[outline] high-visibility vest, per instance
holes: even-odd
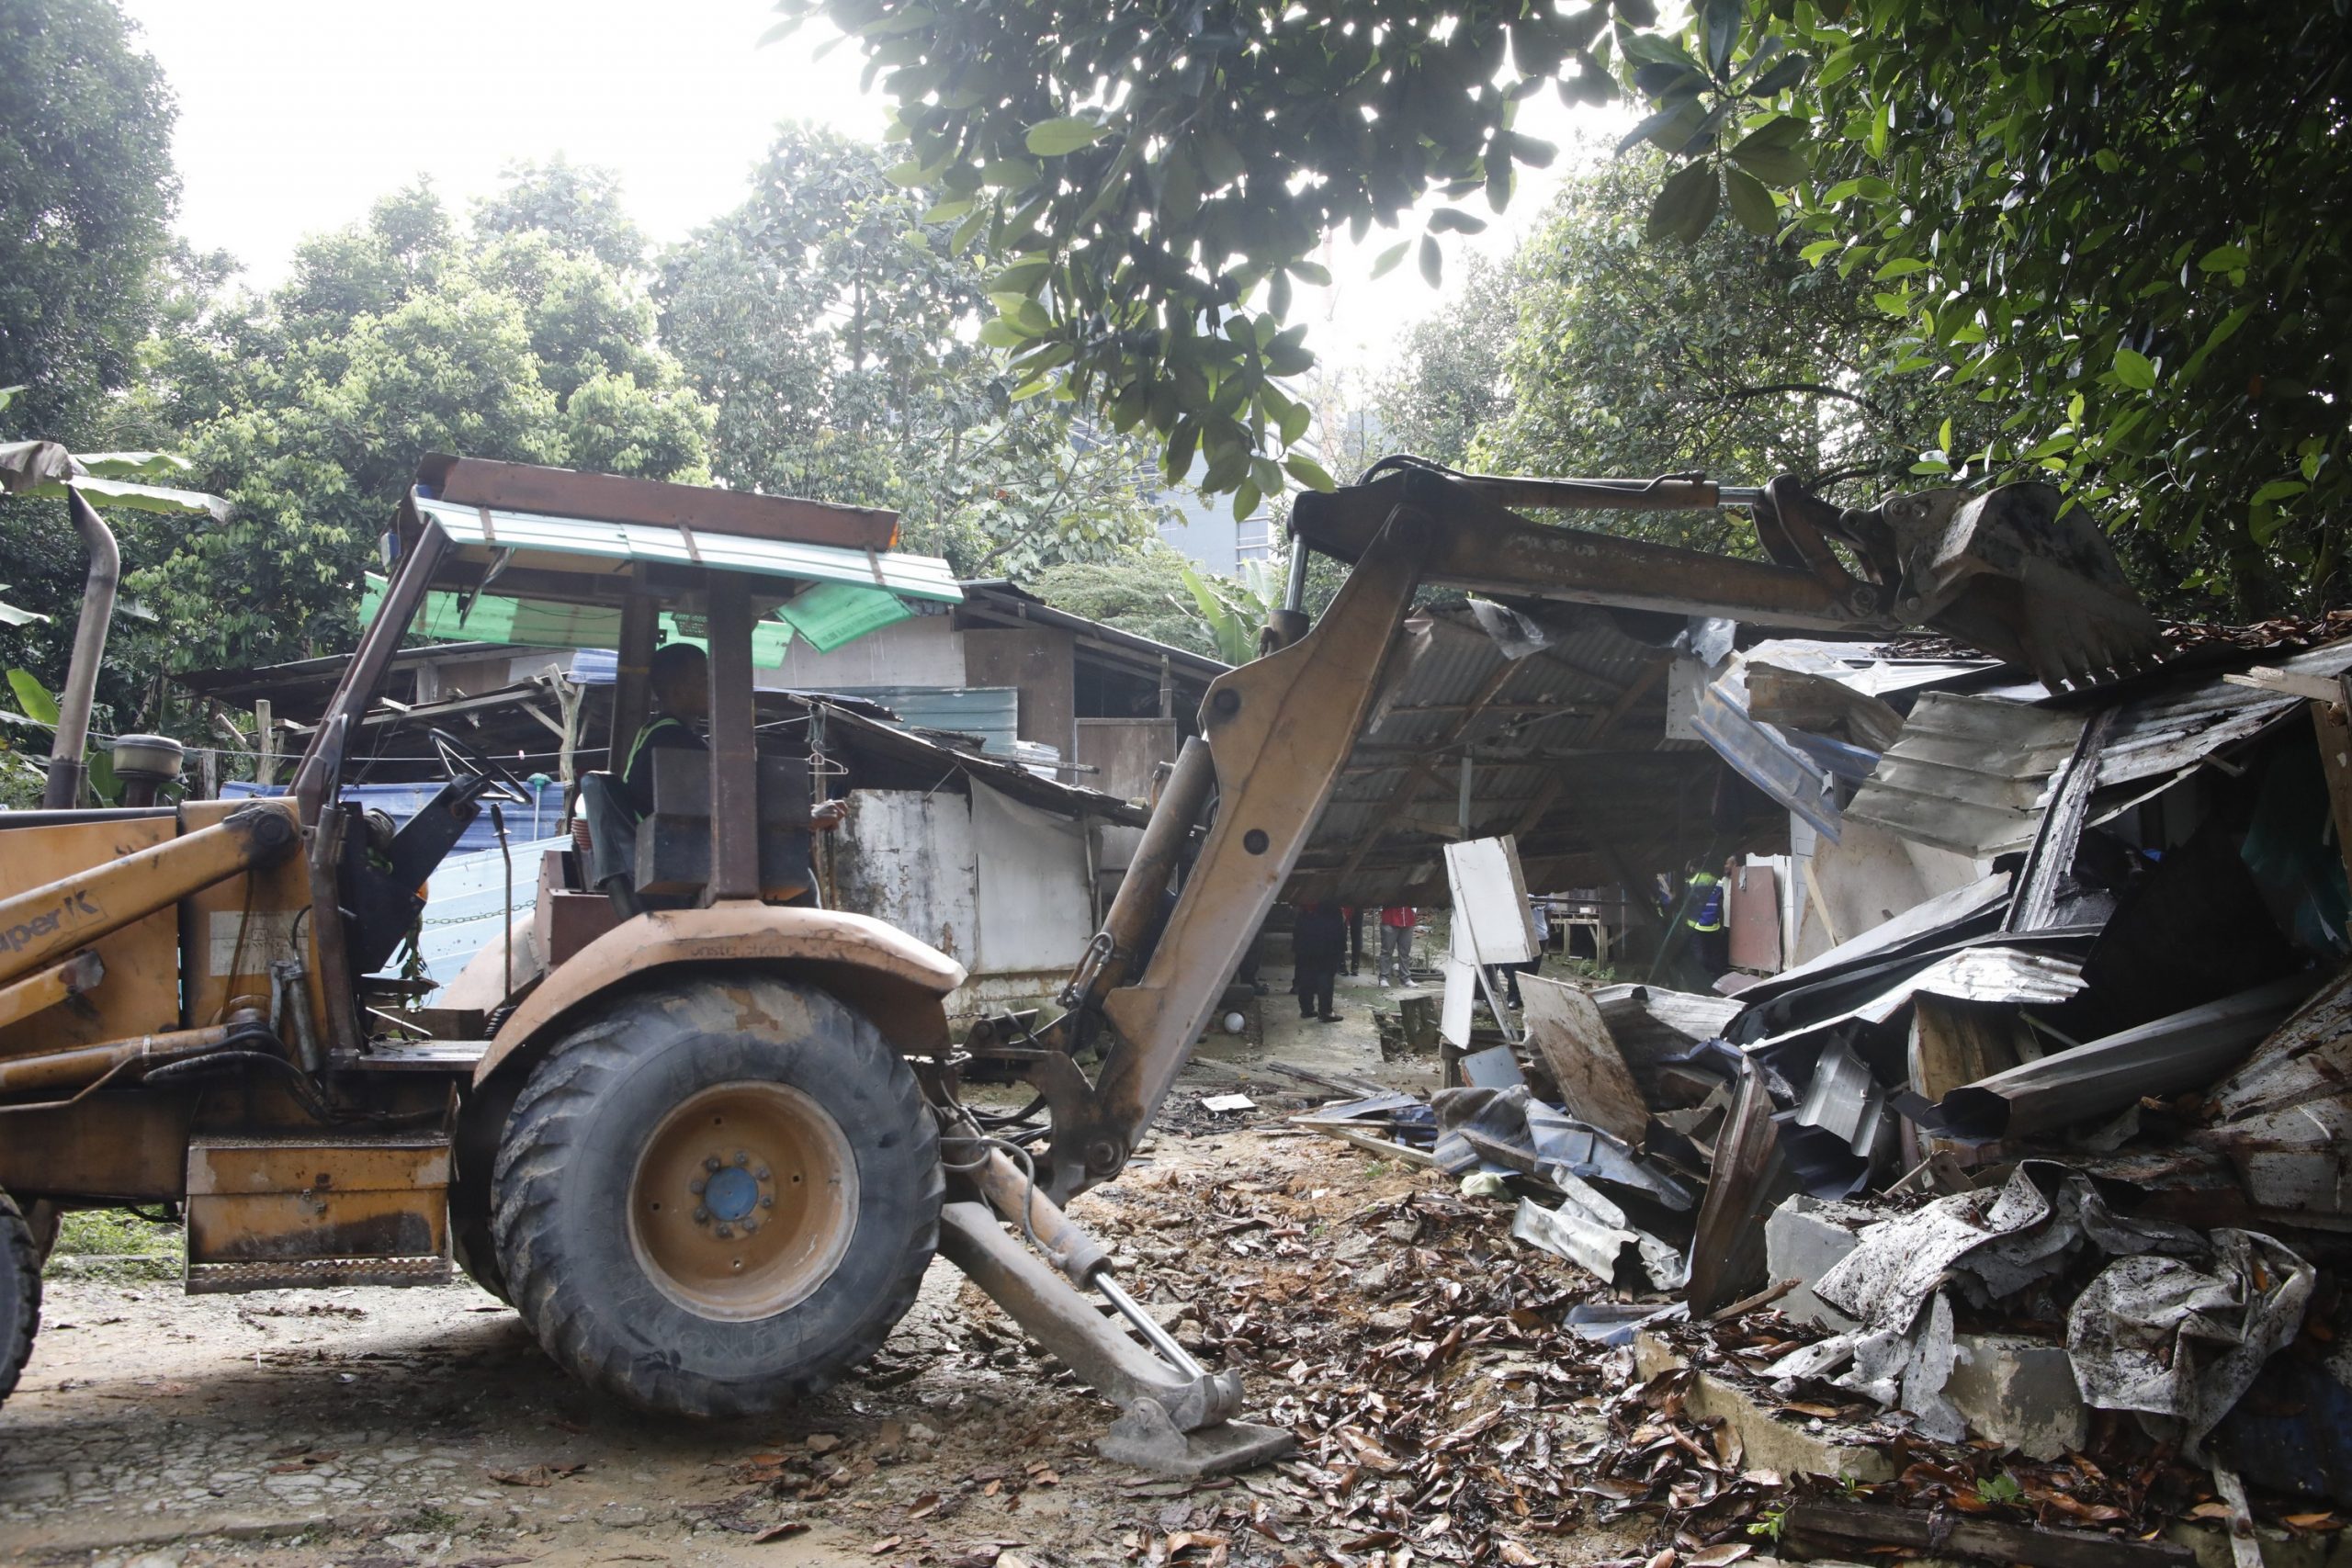
[[[623,781],[633,772],[637,760],[651,738],[664,727],[675,727],[684,730],[688,728],[681,718],[666,714],[656,716],[640,727],[628,751],[621,773]]]
[[[1724,895],[1719,878],[1711,873],[1700,873],[1691,878],[1690,886],[1694,889],[1705,888],[1705,896],[1695,903],[1686,919],[1686,924],[1693,931],[1705,932],[1722,930]]]

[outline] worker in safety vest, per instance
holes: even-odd
[[[1691,953],[1710,978],[1723,974],[1729,966],[1725,917],[1725,894],[1722,878],[1710,870],[1697,869],[1690,878],[1690,897],[1684,922],[1690,933]]]
[[[621,769],[624,792],[639,820],[643,820],[653,809],[653,752],[664,749],[707,750],[698,727],[708,719],[708,663],[702,649],[691,643],[673,642],[655,650],[649,670],[652,710],[629,744]],[[834,800],[820,803],[811,813],[810,829],[822,831],[837,828],[846,813],[845,802]]]

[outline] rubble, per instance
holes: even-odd
[[[1939,649],[1883,650],[1874,663],[1828,644],[1764,643],[1724,657],[1694,731],[1824,845],[1857,823],[1913,856],[1922,891],[1861,931],[1842,924],[1776,971],[1724,976],[1726,996],[1651,983],[1578,986],[1523,976],[1525,1040],[1502,1019],[1449,1066],[1448,1088],[1306,1126],[1407,1146],[1507,1212],[1511,1243],[1588,1273],[1598,1292],[1558,1320],[1587,1355],[1633,1346],[1645,1399],[1673,1382],[1679,1416],[1713,1426],[1713,1450],[1786,1480],[1774,1540],[1841,1558],[1881,1548],[2080,1568],[2218,1562],[2338,1528],[2325,1502],[2352,1503],[2351,1318],[2334,1271],[2352,1254],[2352,759],[2343,755],[2352,648],[2342,614],[2250,636],[2192,627],[2174,640],[2195,657],[2112,693],[2054,696],[2009,670]],[[1827,907],[1806,867],[1781,874],[1795,908]],[[1804,1476],[1845,1476],[1862,1495],[1823,1491]],[[1684,1525],[1686,1555],[1726,1541]]]

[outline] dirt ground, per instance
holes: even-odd
[[[471,1565],[906,1563],[1036,1565],[1134,1561],[1403,1562],[1433,1556],[1468,1560],[1498,1548],[1458,1549],[1442,1488],[1350,1467],[1344,1478],[1312,1461],[1357,1428],[1311,1355],[1318,1338],[1377,1315],[1378,1258],[1422,1229],[1416,1203],[1469,1215],[1444,1180],[1283,1126],[1281,1116],[1330,1092],[1268,1069],[1270,1059],[1427,1090],[1430,1066],[1381,1063],[1371,1021],[1371,982],[1342,980],[1341,1023],[1302,1022],[1280,990],[1264,999],[1264,1040],[1216,1040],[1182,1080],[1170,1116],[1121,1180],[1080,1201],[1073,1214],[1115,1243],[1125,1277],[1206,1359],[1243,1365],[1254,1414],[1321,1435],[1298,1462],[1193,1486],[1154,1480],[1097,1459],[1091,1447],[1113,1416],[943,1262],[885,1351],[858,1375],[788,1419],[706,1427],[659,1423],[599,1401],[556,1371],[509,1310],[470,1286],[183,1298],[175,1286],[51,1278],[40,1338],[21,1388],[0,1414],[0,1562],[182,1568],[209,1564]],[[1523,1391],[1566,1374],[1507,1348],[1452,1356],[1442,1385],[1449,1410],[1532,1405]],[[1620,1560],[1642,1546],[1642,1530],[1623,1525],[1564,1532],[1503,1550],[1503,1562]],[[1556,1296],[1593,1281],[1502,1239],[1509,1209],[1454,1224]],[[1599,1428],[1596,1394],[1535,1433],[1542,1450],[1565,1448]],[[1220,1122],[1196,1102],[1239,1087],[1261,1109]]]

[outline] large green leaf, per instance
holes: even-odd
[[[1740,168],[1726,166],[1724,171],[1724,191],[1735,218],[1752,233],[1768,236],[1777,232],[1781,221],[1778,209],[1770,191],[1756,177]]]
[[[1673,237],[1686,243],[1695,243],[1716,215],[1721,197],[1714,164],[1702,160],[1687,165],[1667,180],[1655,203],[1646,226],[1646,235],[1653,240]]]
[[[41,724],[53,727],[59,722],[60,709],[56,697],[30,672],[19,668],[11,668],[6,672],[6,679],[22,714]]]
[[[2143,391],[2154,389],[2158,380],[2155,367],[2148,357],[2128,347],[2119,345],[2114,355],[2113,368],[2118,378],[2125,387]]]
[[[1731,158],[1744,169],[1770,186],[1790,186],[1806,178],[1811,172],[1808,161],[1795,147],[1803,129],[1800,123],[1785,118],[1749,134],[1729,149]]]
[[[1038,156],[1058,156],[1077,152],[1091,145],[1108,132],[1106,127],[1091,119],[1072,116],[1046,120],[1032,126],[1026,131],[1024,141],[1028,152]]]

